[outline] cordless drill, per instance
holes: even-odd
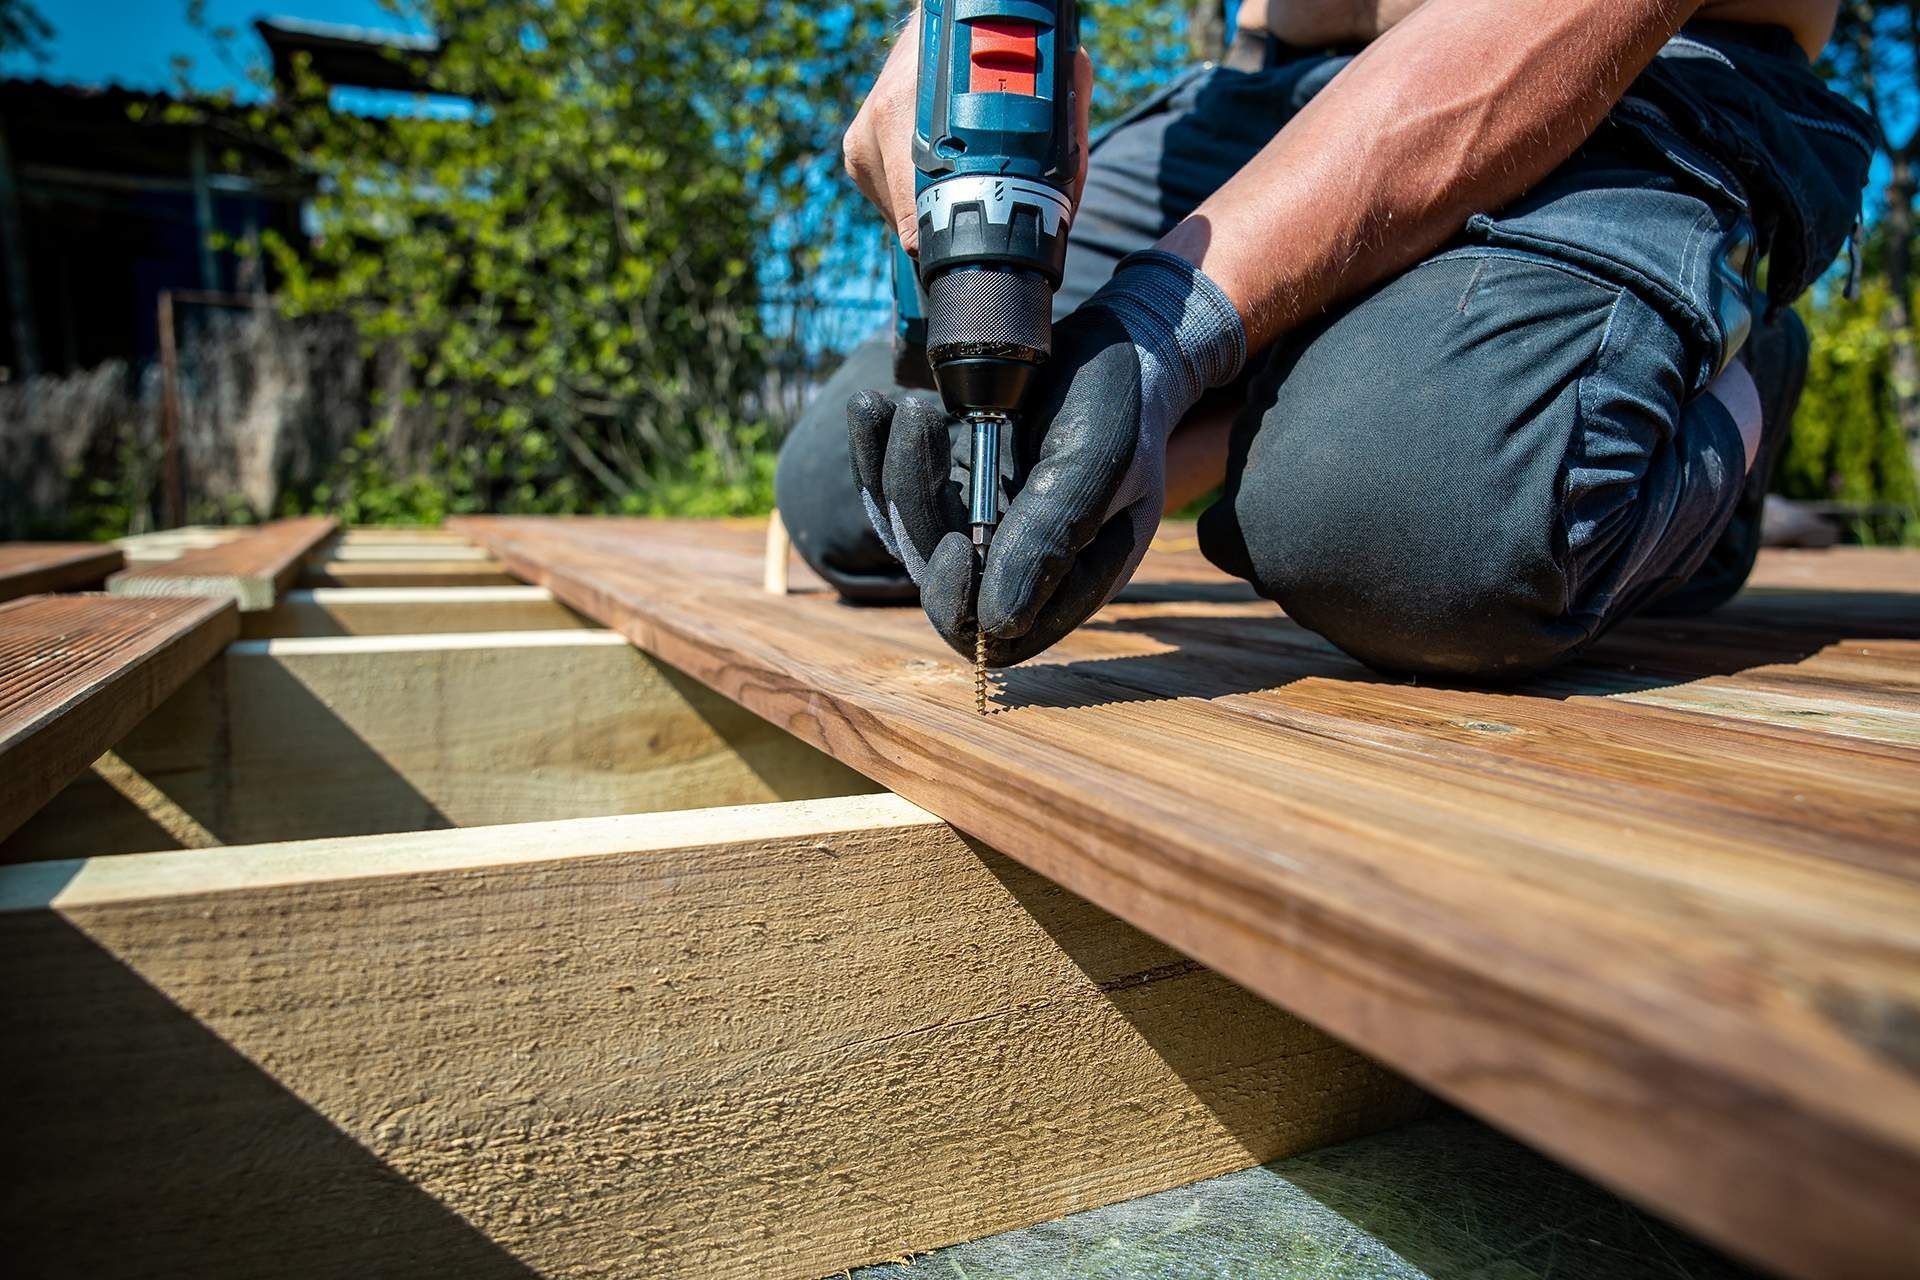
[[[969,517],[976,554],[983,559],[999,516],[1000,450],[1034,371],[1050,354],[1052,297],[1060,283],[1067,245],[1072,186],[1079,164],[1075,132],[1074,71],[1078,40],[1076,0],[923,0],[914,145],[919,247],[916,280],[895,266],[902,340],[924,340],[926,359],[948,412],[967,422],[971,435]],[[976,648],[977,697],[984,710],[984,636]]]

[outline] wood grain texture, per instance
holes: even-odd
[[[325,588],[290,592],[271,610],[242,617],[242,634],[247,639],[259,639],[338,635],[385,635],[569,629],[598,626],[555,601],[543,587],[513,586],[393,588]]]
[[[978,848],[895,796],[266,847],[156,854],[0,870],[0,959],[14,992],[0,1013],[0,1123],[35,1167],[0,1203],[10,1263],[27,1273],[118,1277],[813,1277],[1176,1185],[1389,1125],[1418,1111],[1418,1092],[1350,1050],[1005,858]]]
[[[308,556],[337,531],[339,522],[329,517],[299,517],[270,522],[242,535],[186,551],[175,558],[126,570],[110,579],[110,589],[115,595],[138,596],[204,595],[233,599],[243,613],[271,609],[278,596],[292,586]]]
[[[218,654],[238,632],[234,611],[228,602],[209,600],[132,601],[93,594],[31,597],[0,605],[0,838],[12,832]]]
[[[875,790],[865,777],[649,657],[611,631],[573,629],[539,632],[337,637],[238,642],[117,744],[119,768],[139,777],[221,844],[241,844],[805,799]],[[124,780],[95,773],[63,792],[0,848],[0,862],[163,849],[176,822],[157,823],[153,804],[129,805]]]
[[[1775,588],[1810,588],[1821,590],[1911,592],[1919,589],[1920,568],[1912,552],[1893,548],[1837,547],[1822,549],[1779,549],[1764,551],[1749,581],[1749,591]]]
[[[122,553],[114,546],[90,543],[0,543],[0,603],[30,595],[97,587],[124,563]]]
[[[1627,624],[1578,665],[1503,691],[1412,685],[1371,674],[1184,549],[1152,555],[1133,587],[1064,645],[1004,677],[998,715],[971,713],[967,671],[911,609],[846,608],[818,590],[777,598],[760,591],[764,531],[751,525],[475,518],[457,524],[519,573],[661,657],[1006,853],[1541,1147],[1742,1255],[1805,1278],[1910,1275],[1920,1238],[1920,755],[1907,736],[1920,718],[1920,608],[1912,555],[1880,561],[1847,589],[1769,587],[1706,619]]]

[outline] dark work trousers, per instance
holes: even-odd
[[[1784,31],[1720,25],[1683,32],[1578,154],[1512,206],[1472,219],[1456,239],[1413,268],[1261,352],[1229,394],[1238,402],[1225,489],[1199,525],[1204,554],[1354,656],[1384,670],[1499,679],[1551,666],[1695,571],[1728,521],[1743,484],[1744,451],[1735,421],[1705,387],[1738,351],[1755,313],[1790,302],[1833,257],[1853,226],[1867,161],[1864,118],[1822,87]],[[1348,60],[1340,54],[1287,56],[1259,71],[1196,67],[1096,141],[1055,313],[1064,316],[1094,292],[1126,254],[1152,244],[1244,165]],[[777,477],[778,503],[800,553],[850,600],[911,600],[914,588],[866,524],[848,463],[844,404],[854,390],[892,385],[889,344],[861,346],[827,384],[786,442]],[[1752,287],[1759,254],[1771,253],[1767,296]]]

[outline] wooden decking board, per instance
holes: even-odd
[[[1803,1277],[1899,1275],[1920,1252],[1920,1075],[1907,1025],[1920,1009],[1920,750],[1907,741],[1920,643],[1920,557],[1877,553],[1840,558],[1842,587],[1796,587],[1810,562],[1762,563],[1759,590],[1710,620],[1648,620],[1623,627],[1580,664],[1516,689],[1428,688],[1373,675],[1205,566],[1191,548],[1153,555],[1123,599],[1048,655],[1006,675],[1000,713],[982,720],[969,707],[969,674],[912,609],[847,608],[819,590],[766,596],[757,529],[744,524],[496,519],[458,523],[520,576],[949,821],[1544,1148],[1746,1256]]]
[[[1920,574],[1912,552],[1894,548],[1838,547],[1820,550],[1782,549],[1765,551],[1750,580],[1750,589],[1813,587],[1823,591],[1844,590],[1871,590],[1908,593],[1916,589],[1916,576]]]
[[[308,556],[339,529],[338,521],[330,517],[300,517],[270,522],[240,536],[185,552],[173,559],[146,565],[113,576],[109,589],[118,596],[217,596],[233,599],[243,612],[271,609],[277,597],[292,586]]]
[[[123,565],[123,554],[114,546],[89,543],[0,543],[0,602],[30,595],[97,586]]]
[[[213,658],[237,633],[237,618],[230,602],[210,599],[130,600],[98,595],[29,597],[0,606],[0,837],[6,836]]]

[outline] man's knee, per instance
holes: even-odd
[[[1501,318],[1476,316],[1476,290],[1533,288],[1539,283],[1499,265],[1462,260],[1429,263],[1283,354],[1254,390],[1226,494],[1201,522],[1202,548],[1215,563],[1249,580],[1294,619],[1381,670],[1477,679],[1508,679],[1550,666],[1581,646],[1591,631],[1572,610],[1558,492],[1569,445],[1578,420],[1578,382],[1606,323],[1607,297],[1599,292],[1555,317],[1555,343],[1524,344],[1495,359],[1485,331]]]
[[[1241,497],[1236,508],[1217,507],[1201,520],[1202,549],[1218,560],[1220,544],[1230,537],[1244,546],[1248,568],[1242,571],[1263,595],[1280,603],[1289,616],[1368,665],[1385,672],[1481,680],[1512,679],[1550,666],[1572,653],[1587,637],[1568,613],[1564,579],[1539,550],[1543,533],[1513,520],[1485,519],[1435,510],[1409,476],[1404,486],[1350,483],[1350,477],[1320,476],[1307,499],[1268,508]],[[1361,507],[1397,499],[1398,509],[1381,510],[1378,519],[1354,518]]]
[[[852,474],[845,407],[850,396],[860,389],[888,387],[892,380],[891,348],[884,340],[858,347],[820,391],[791,430],[781,450],[775,476],[775,501],[797,551],[815,571],[846,599],[864,602],[892,602],[913,600],[918,593],[901,565],[888,553],[868,521]]]

